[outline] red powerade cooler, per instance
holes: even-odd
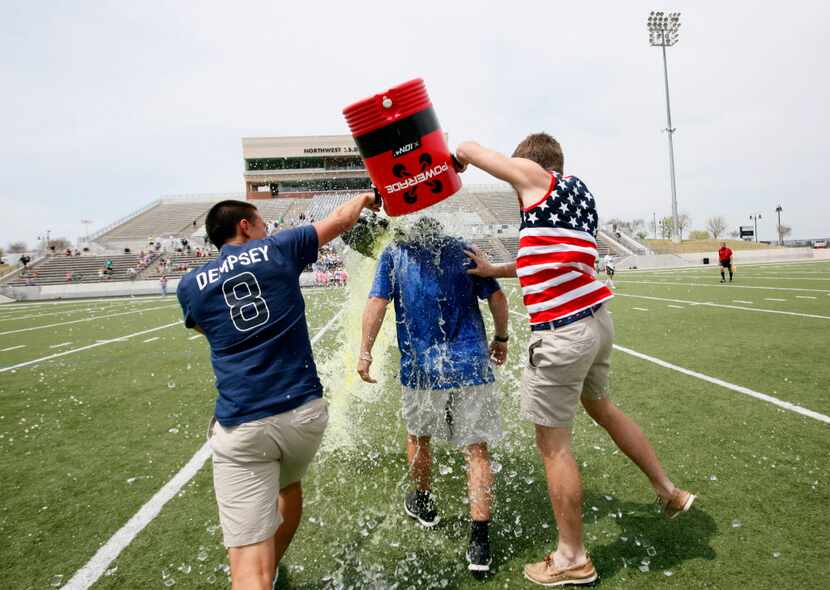
[[[372,181],[381,195],[386,213],[391,216],[400,216],[426,208],[456,193],[461,187],[461,180],[454,167],[453,157],[448,148],[422,79],[414,79],[348,106],[343,112]]]

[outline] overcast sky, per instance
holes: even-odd
[[[784,206],[783,220],[798,238],[830,236],[828,173],[830,5],[819,2],[777,3],[774,11],[759,11],[752,2],[570,2],[548,1],[450,2],[182,2],[9,2],[0,3],[0,80],[0,246],[19,239],[31,243],[44,230],[73,239],[84,232],[80,219],[91,219],[99,229],[164,194],[242,191],[241,137],[347,133],[340,109],[357,99],[417,76],[424,77],[442,125],[453,145],[470,138],[509,153],[528,132],[545,130],[564,143],[567,172],[582,177],[597,197],[601,216],[631,219],[669,215],[670,205],[662,68],[659,50],[648,45],[645,21],[650,9],[681,10],[683,23],[679,44],[668,51],[676,148],[679,207],[693,218],[692,228],[704,228],[706,217],[723,214],[732,229],[760,211],[760,239],[775,239],[775,205]],[[486,174],[465,174],[464,182],[487,182]]]

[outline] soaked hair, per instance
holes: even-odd
[[[555,172],[562,174],[564,166],[564,156],[561,146],[558,141],[547,133],[542,132],[528,135],[525,139],[521,141],[513,152],[512,157],[516,157],[528,159],[537,163],[546,170]]]
[[[405,244],[432,249],[442,244],[448,239],[443,224],[435,218],[426,216],[419,219],[407,229],[397,228],[394,235],[394,240],[399,244]]]
[[[226,200],[215,204],[209,211],[205,222],[208,238],[216,247],[221,249],[222,245],[236,235],[239,222],[244,219],[253,223],[256,218],[257,208],[250,203],[236,200]]]

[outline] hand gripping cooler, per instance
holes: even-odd
[[[391,216],[405,215],[428,207],[456,193],[461,187],[461,180],[454,167],[453,157],[448,148],[422,79],[415,79],[348,106],[343,112],[372,181],[381,195],[386,213]]]

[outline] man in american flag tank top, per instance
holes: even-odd
[[[572,426],[579,400],[589,415],[609,433],[616,444],[648,477],[667,516],[672,518],[691,508],[696,496],[675,486],[667,476],[650,443],[638,425],[610,402],[608,383],[614,328],[606,304],[614,295],[596,275],[598,217],[595,199],[581,178],[563,175],[563,153],[557,140],[544,133],[529,135],[509,157],[470,141],[459,145],[456,156],[462,172],[469,163],[512,185],[518,194],[521,217],[519,249],[515,263],[493,264],[479,251],[468,253],[477,266],[468,272],[482,276],[519,278],[531,328],[527,364],[522,380],[521,415],[535,424],[537,446],[545,466],[550,497],[559,532],[557,549],[539,562],[524,566],[527,579],[546,586],[590,585],[599,577],[584,546],[582,524],[582,488],[580,474],[570,446]]]

